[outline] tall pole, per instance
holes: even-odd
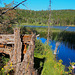
[[[49,9],[49,14],[48,25],[48,31],[47,40],[47,44],[49,44],[49,41],[50,37],[49,39],[50,34],[50,30],[51,18],[51,0],[50,0]]]

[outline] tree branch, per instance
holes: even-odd
[[[0,14],[0,16],[6,13],[7,11],[15,9],[17,7],[21,4],[25,2],[26,1],[28,0],[25,0],[21,2],[12,8],[6,10],[6,11],[2,12],[2,14]]]

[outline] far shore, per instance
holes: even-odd
[[[22,25],[26,25],[33,26],[31,25],[36,26],[48,26],[48,24],[44,25],[46,24],[35,24],[23,23],[19,24]],[[75,27],[75,25],[49,25],[52,26],[68,26]],[[20,25],[18,24],[13,24],[16,25]]]

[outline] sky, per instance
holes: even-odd
[[[22,5],[18,6],[22,9],[35,10],[35,11],[44,10],[48,10],[49,6],[50,1],[49,3],[50,0],[28,0],[23,4],[25,5],[29,8],[26,8],[26,7]],[[65,9],[63,10],[67,9],[71,9],[75,10],[75,0],[51,0],[51,8],[53,10],[60,10]],[[1,0],[0,5],[0,7],[4,7],[4,4],[2,3],[4,3],[8,4],[12,2],[13,0]],[[24,0],[14,0],[15,2],[19,2],[18,3]]]

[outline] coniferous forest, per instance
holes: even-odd
[[[8,11],[8,13],[7,13],[3,16],[0,18],[1,19],[1,23],[8,22],[10,23],[8,24],[19,24],[22,25],[20,24],[27,25],[48,25],[49,12],[50,14],[49,10],[43,11],[45,10],[40,11],[26,10],[20,9],[17,9],[13,10]],[[74,27],[75,23],[75,10],[52,10],[51,13],[51,24],[52,22],[51,26],[52,25],[56,26],[54,25],[59,26],[64,26],[68,25],[72,26],[73,25]],[[1,12],[5,10],[7,8],[0,8],[0,10]]]

